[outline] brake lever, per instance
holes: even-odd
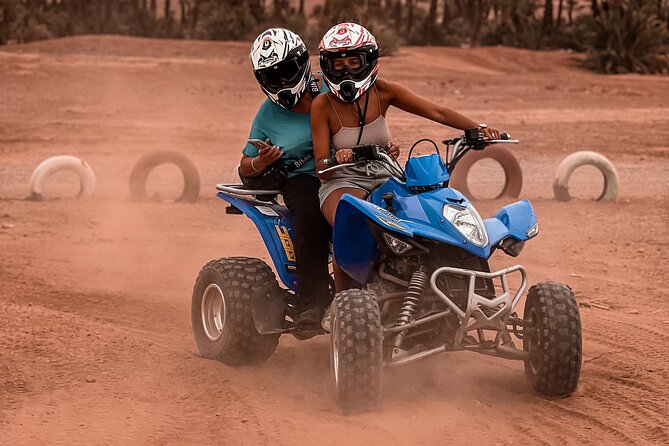
[[[317,171],[318,175],[321,175],[325,173],[341,169],[342,168],[356,166],[359,164],[357,163],[347,163],[345,164],[338,164],[334,166],[321,170]]]

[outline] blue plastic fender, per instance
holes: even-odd
[[[292,225],[293,221],[292,213],[284,206],[268,203],[260,203],[256,201],[247,200],[220,192],[216,195],[237,208],[253,221],[261,235],[274,264],[276,270],[282,283],[288,288],[296,292],[298,292],[295,275],[296,267]]]
[[[397,232],[406,236],[412,236],[412,233],[401,220],[391,213],[374,204],[357,198],[349,194],[343,194],[336,211],[333,235],[334,256],[337,265],[355,280],[361,283],[366,283],[368,275],[374,262],[379,256],[376,240],[372,234],[367,223],[368,219],[390,231]]]
[[[509,236],[521,241],[525,241],[538,235],[538,225],[536,216],[532,205],[528,200],[524,199],[505,206],[499,210],[495,216],[507,229]]]
[[[391,179],[373,192],[369,202],[344,194],[337,208],[333,239],[335,258],[339,266],[358,282],[365,282],[374,262],[379,256],[377,243],[365,221],[368,219],[392,232],[396,232],[411,237],[419,236],[462,248],[482,258],[489,258],[499,242],[510,236],[518,240],[525,241],[537,234],[536,217],[529,201],[524,200],[505,206],[492,218],[484,219],[484,225],[488,234],[489,242],[485,247],[477,246],[466,240],[458,230],[442,216],[444,204],[454,204],[464,207],[472,206],[463,195],[452,189],[444,188],[417,194],[412,193],[404,183]],[[389,192],[393,194],[394,215],[380,206],[384,204],[382,197]]]

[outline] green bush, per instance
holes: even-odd
[[[12,41],[23,43],[39,40],[50,39],[52,35],[47,26],[39,17],[30,15],[24,3],[19,0],[5,0],[0,7],[0,44]]]
[[[241,3],[236,6],[218,2],[211,2],[202,4],[200,12],[200,19],[197,23],[194,31],[192,37],[200,39],[217,40],[246,40],[254,38],[257,33],[258,24],[246,3]]]
[[[665,43],[669,37],[666,23],[659,19],[652,8],[639,5],[637,1],[620,1],[594,19],[594,38],[588,49],[588,55],[586,65],[598,72],[611,74],[626,73],[630,72],[648,74],[669,72],[669,60]]]

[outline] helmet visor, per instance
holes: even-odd
[[[308,56],[307,52],[303,54],[283,61],[270,67],[255,71],[256,78],[266,89],[274,93],[286,88],[290,88],[296,85],[300,80],[307,66]]]

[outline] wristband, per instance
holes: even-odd
[[[253,170],[256,172],[260,173],[261,171],[255,168],[254,163],[254,162],[256,158],[257,157],[253,157],[251,163],[250,163]]]

